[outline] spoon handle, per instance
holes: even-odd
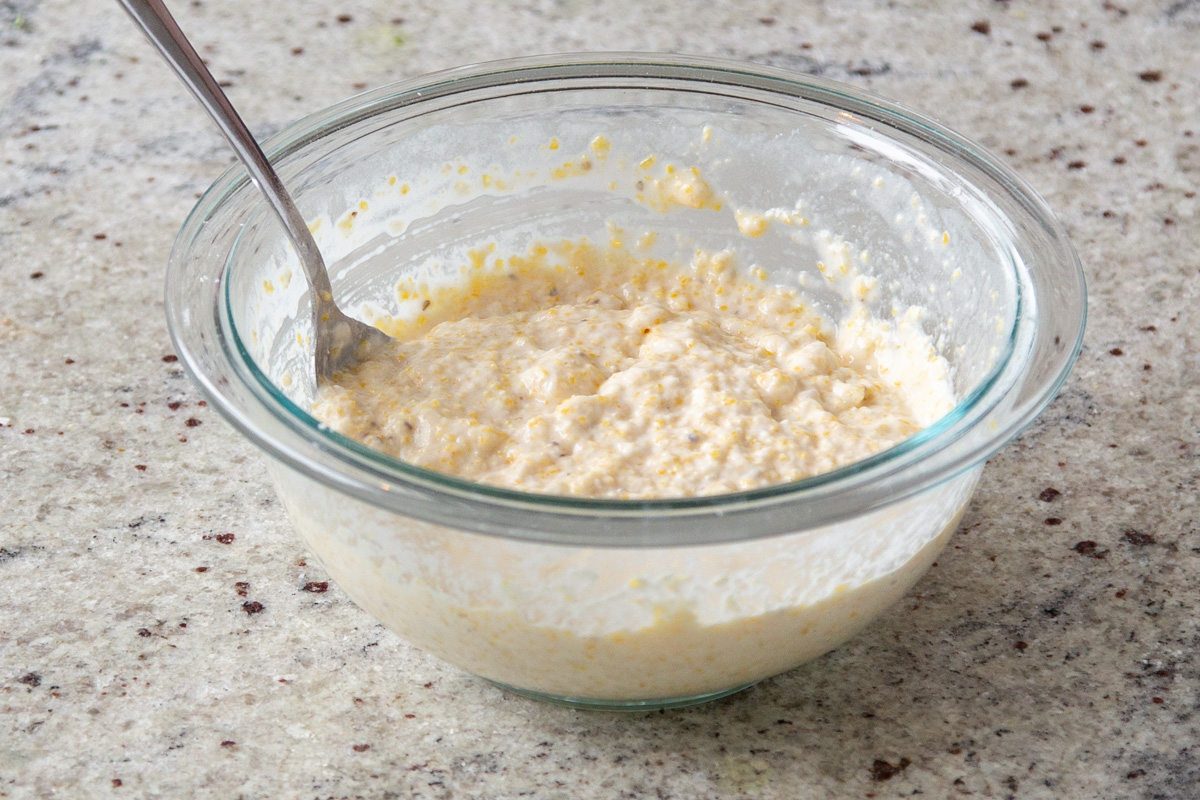
[[[323,264],[319,251],[305,221],[251,133],[161,0],[118,0],[157,50],[212,118],[262,191],[285,228],[313,289],[314,307],[318,312],[324,307],[332,306],[332,291],[326,270],[312,266]]]

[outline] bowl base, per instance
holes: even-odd
[[[664,699],[629,700],[612,700],[572,697],[552,695],[514,687],[493,681],[489,682],[505,691],[531,699],[580,710],[622,712],[644,712],[682,708],[706,703],[730,696],[756,685],[759,681],[755,681],[730,688],[704,694]]]

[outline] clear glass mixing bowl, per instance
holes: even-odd
[[[417,646],[516,692],[583,707],[640,709],[683,705],[719,697],[796,666],[838,645],[903,595],[936,557],[968,503],[985,460],[1015,436],[1053,398],[1079,351],[1085,316],[1085,286],[1077,257],[1047,207],[1025,183],[983,149],[920,115],[834,82],[768,68],[708,59],[608,54],[500,62],[455,70],[363,94],[294,124],[265,144],[331,263],[339,305],[363,316],[412,313],[395,289],[401,275],[450,276],[485,242],[517,250],[539,240],[607,240],[613,230],[657,230],[656,255],[686,260],[695,249],[735,249],[741,262],[764,268],[774,283],[801,286],[817,308],[836,320],[847,300],[818,270],[822,234],[838,237],[877,284],[870,307],[883,318],[913,306],[923,309],[920,323],[950,364],[958,405],[945,418],[910,439],[865,461],[803,481],[735,494],[654,501],[614,501],[528,494],[475,484],[401,463],[327,430],[309,414],[313,398],[305,285],[282,232],[240,167],[229,170],[201,199],[180,232],[167,273],[167,317],[182,363],[210,402],[267,456],[269,473],[296,529],[335,581],[367,612]],[[623,190],[647,158],[697,170],[721,195],[723,208],[652,207]],[[749,238],[738,231],[734,209],[791,208],[804,222]]]

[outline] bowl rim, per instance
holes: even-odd
[[[268,454],[318,480],[389,511],[479,532],[576,545],[642,544],[663,546],[749,539],[842,521],[916,494],[976,467],[1016,436],[1057,393],[1080,351],[1086,316],[1086,290],[1081,265],[1063,230],[1038,194],[984,148],[916,112],[844,84],[773,67],[723,59],[632,53],[586,53],[532,57],[464,66],[380,87],[305,117],[269,139],[263,146],[271,160],[282,159],[321,139],[384,112],[489,88],[523,86],[564,79],[670,81],[762,91],[826,105],[875,128],[921,138],[958,164],[968,164],[1011,194],[1053,246],[1057,267],[1077,294],[1079,313],[1073,342],[1060,342],[1058,360],[1017,414],[1010,414],[992,437],[917,480],[902,479],[916,465],[946,450],[1023,379],[1028,377],[1029,358],[1017,365],[1019,326],[1038,322],[1025,314],[1032,307],[1019,274],[1014,281],[1018,293],[1006,350],[988,375],[942,419],[893,447],[849,465],[801,480],[735,493],[678,498],[623,500],[536,494],[480,484],[406,464],[331,431],[285,397],[260,370],[238,337],[229,306],[229,280],[216,292],[215,327],[231,341],[224,343],[231,367],[275,420],[275,432],[269,431],[203,370],[184,325],[179,324],[179,266],[196,231],[223,203],[247,186],[248,178],[239,165],[231,168],[201,197],[179,233],[168,272],[168,318],[177,353],[191,377],[227,420]],[[864,482],[897,484],[885,495],[849,502]],[[435,514],[413,502],[414,493],[450,509]],[[737,525],[712,525],[717,516],[724,522],[758,522],[739,530]]]

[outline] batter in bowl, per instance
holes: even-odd
[[[807,307],[801,294],[737,270],[729,253],[699,253],[686,266],[639,258],[619,246],[602,248],[583,242],[562,242],[505,260],[480,257],[461,284],[423,291],[422,314],[392,329],[399,341],[321,389],[314,413],[334,430],[406,462],[476,482],[535,493],[618,499],[667,498],[743,491],[801,479],[850,464],[896,444],[937,419],[954,405],[945,363],[918,327],[874,320],[860,307],[837,327]]]

